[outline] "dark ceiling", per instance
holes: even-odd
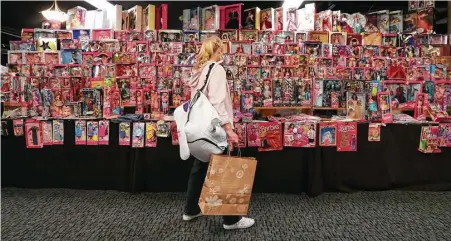
[[[1,1],[1,5],[2,55],[4,57],[5,50],[9,47],[9,40],[18,40],[19,38],[11,35],[20,36],[21,28],[39,28],[44,18],[39,12],[50,7],[53,2],[47,1]],[[164,3],[168,3],[168,29],[180,29],[182,24],[178,17],[182,14],[183,9],[197,7],[197,6],[204,7],[214,4],[221,5],[225,5],[237,3],[244,3],[243,9],[259,6],[262,9],[272,7],[276,8],[281,6],[284,1],[188,1],[171,1],[167,2],[161,1],[157,2],[137,1],[110,1],[112,4],[121,4],[125,10],[136,5],[144,6],[148,4],[158,5]],[[400,10],[407,11],[407,1],[361,1],[357,2],[353,1],[316,1],[317,11],[327,10],[325,9],[341,10],[342,12],[351,13],[357,12],[366,13],[374,11],[386,9],[391,10]],[[81,6],[89,10],[94,10],[94,7],[83,1],[58,1],[59,6],[64,12],[75,6]],[[446,32],[446,25],[437,27],[437,32],[440,33]],[[436,5],[442,4],[446,7],[446,2],[436,2]],[[304,4],[308,3],[313,1],[305,1]],[[4,62],[2,57],[2,65]]]

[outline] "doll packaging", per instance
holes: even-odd
[[[206,7],[202,9],[202,30],[218,30],[220,27],[220,10],[219,6],[215,5],[207,7]]]
[[[286,31],[296,31],[297,29],[297,25],[298,23],[296,15],[296,9],[294,8],[284,8],[284,12],[283,29]]]
[[[319,146],[336,146],[337,122],[320,122],[319,127]]]
[[[260,151],[265,151],[282,150],[283,144],[282,135],[283,131],[282,128],[282,124],[277,122],[259,122],[258,124],[257,122],[258,129],[258,133],[260,140],[260,147],[257,149]]]
[[[295,147],[316,147],[316,123],[312,122],[285,122],[284,139],[284,146]]]
[[[265,9],[261,10],[260,15],[260,30],[264,31],[265,30],[274,30],[275,28],[275,12],[274,8],[267,8],[269,9]]]
[[[155,5],[148,4],[146,8],[143,9],[142,22],[142,26],[141,26],[143,31],[150,30],[155,30],[155,9],[156,11]]]
[[[42,135],[40,122],[31,119],[26,121],[25,125],[26,143],[27,148],[42,148],[43,146],[43,140]]]
[[[66,29],[77,29],[84,28],[85,26],[86,14],[87,10],[85,8],[78,6],[73,8],[72,8],[67,11],[68,17],[68,18],[66,21]]]
[[[242,17],[242,21],[241,21],[243,30],[244,29],[255,29],[260,30],[260,8],[256,7],[255,8],[245,9],[243,12]]]
[[[156,134],[157,130],[157,126],[155,122],[146,122],[145,125],[145,146],[148,147],[156,147],[157,143],[157,136]]]
[[[101,145],[108,145],[109,143],[109,121],[107,120],[101,120],[99,121],[98,134],[98,144]]]
[[[337,123],[337,151],[341,152],[344,151],[357,151],[357,122],[349,122],[341,121]]]
[[[201,11],[202,13],[202,11],[200,7],[195,7],[197,8],[188,9],[184,9],[183,12],[183,29],[186,30],[199,30],[201,29],[202,17]]]
[[[439,130],[439,126],[422,126],[420,137],[420,140],[418,149],[420,152],[427,153],[439,153],[442,151],[438,148],[439,144],[439,140],[438,138]]]
[[[14,136],[23,136],[24,134],[24,120],[22,119],[14,119],[13,122],[13,126]]]
[[[42,135],[43,145],[52,145],[53,143],[53,132],[52,121],[48,120],[46,121],[41,121],[41,125]]]
[[[137,148],[144,147],[145,133],[145,123],[143,122],[134,122],[133,125],[133,132],[132,143],[132,147]]]
[[[75,123],[75,144],[78,145],[86,145],[86,121],[84,120],[76,120]]]
[[[220,11],[220,29],[239,29],[241,26],[241,18],[242,20],[241,13],[241,9],[243,4],[239,3],[240,4],[234,4],[230,5],[222,6],[219,7]]]
[[[368,141],[371,142],[379,142],[381,137],[381,124],[379,123],[369,123],[368,134]]]

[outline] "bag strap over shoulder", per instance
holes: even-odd
[[[203,85],[196,93],[190,101],[189,108],[188,112],[187,119],[186,123],[190,122],[189,121],[192,108],[197,101],[200,96],[200,93],[202,93],[207,85],[209,78],[210,74],[212,70],[215,65],[215,63],[211,63],[213,64],[210,64],[209,69],[207,73],[206,78]]]
[[[201,91],[202,93],[207,85],[210,75],[212,70],[215,65],[215,63],[211,63],[213,64],[210,64],[209,69],[206,75],[206,80],[205,78],[204,84],[201,88],[200,90],[199,88],[200,93]]]

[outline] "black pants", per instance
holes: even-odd
[[[198,205],[200,195],[206,175],[209,163],[203,162],[195,159],[192,166],[190,175],[188,183],[187,196],[187,201],[184,209],[184,213],[188,215],[198,215],[201,211]],[[241,216],[223,216],[223,223],[226,225],[231,225],[237,223],[241,218]]]

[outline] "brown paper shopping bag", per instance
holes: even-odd
[[[199,200],[199,205],[203,215],[247,215],[248,211],[257,163],[256,158],[239,157],[235,157],[227,155],[212,155],[206,177]]]

